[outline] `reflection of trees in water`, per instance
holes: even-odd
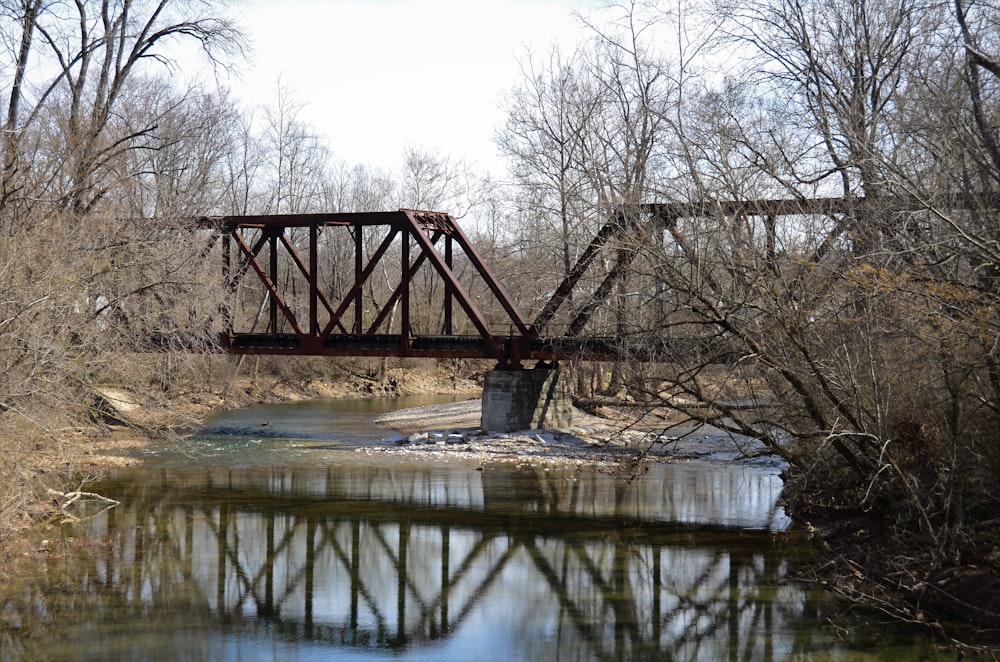
[[[795,627],[807,605],[805,593],[782,586],[781,537],[772,534],[577,515],[580,495],[588,491],[584,477],[560,492],[541,472],[521,471],[483,481],[479,509],[435,506],[426,492],[443,489],[441,482],[400,477],[393,488],[410,496],[397,501],[373,502],[367,496],[385,476],[374,472],[372,484],[346,487],[339,479],[316,491],[316,482],[272,472],[268,477],[233,474],[222,490],[216,476],[196,483],[125,486],[127,505],[102,517],[95,528],[115,544],[85,548],[51,578],[80,597],[74,618],[93,619],[93,629],[107,610],[125,606],[129,613],[181,620],[199,613],[224,631],[252,631],[343,646],[405,648],[422,641],[445,641],[461,630],[509,628],[511,650],[526,659],[578,659],[693,658],[768,659],[808,643],[810,628]],[[774,634],[796,631],[804,641],[774,645]],[[251,490],[250,483],[264,481],[274,493]],[[51,584],[40,595],[49,600]]]

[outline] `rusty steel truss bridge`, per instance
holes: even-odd
[[[851,219],[864,218],[868,202],[863,198],[791,199],[637,205],[603,225],[533,318],[529,320],[454,219],[447,213],[410,210],[383,212],[204,217],[197,219],[197,227],[212,229],[214,246],[221,236],[224,279],[228,292],[220,343],[228,353],[318,356],[375,356],[494,359],[502,364],[530,360],[613,360],[625,354],[621,333],[588,333],[588,324],[625,280],[644,240],[670,236],[682,252],[689,248],[677,221],[684,218],[723,216],[757,217],[771,232],[779,216],[824,216],[833,220],[828,241],[850,231]],[[927,208],[925,203],[895,200],[892,210],[906,213]],[[969,208],[962,200],[949,200],[945,207]],[[642,355],[632,345],[629,355]]]
[[[571,356],[604,360],[618,355],[611,337],[586,337],[580,333],[594,307],[580,311],[568,332],[545,336],[546,324],[566,300],[587,266],[608,237],[601,237],[588,249],[592,254],[562,284],[536,319],[529,321],[453,218],[446,213],[405,210],[391,212],[205,217],[198,221],[222,234],[224,278],[232,300],[226,315],[221,347],[230,353],[320,356],[377,356],[494,359],[503,363],[531,359],[558,359]],[[435,318],[435,328],[418,330],[415,311],[419,306],[422,319]],[[333,251],[340,260],[339,275],[327,264]],[[350,262],[350,278],[343,279],[343,262]]]

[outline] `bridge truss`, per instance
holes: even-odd
[[[644,349],[641,329],[656,322],[645,310],[662,304],[655,299],[666,285],[657,282],[645,299],[628,310],[605,311],[603,327],[592,322],[599,310],[606,308],[628,279],[635,277],[637,260],[644,248],[659,242],[684,258],[696,262],[682,220],[705,218],[754,218],[766,231],[770,256],[778,217],[823,217],[829,220],[829,242],[850,231],[853,222],[873,211],[866,199],[826,198],[822,199],[718,201],[635,205],[618,213],[600,228],[530,322],[450,214],[411,210],[387,212],[205,217],[198,221],[222,240],[224,278],[229,294],[220,344],[230,353],[332,356],[378,356],[493,359],[505,364],[527,360],[614,360],[626,355],[643,361],[682,351],[699,338],[647,339],[650,348]],[[927,208],[913,200],[894,200],[890,206],[897,213]],[[946,208],[963,208],[962,200],[944,200]],[[655,274],[657,265],[645,265],[646,274]]]
[[[395,212],[208,217],[199,220],[222,236],[224,278],[230,299],[225,315],[222,345],[229,353],[331,356],[378,356],[494,359],[500,362],[574,357],[604,359],[617,355],[608,339],[575,337],[544,338],[539,335],[450,214],[400,209]]]

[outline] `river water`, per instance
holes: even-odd
[[[123,470],[87,488],[122,502],[110,509],[94,503],[87,517],[49,532],[59,540],[43,577],[26,578],[18,593],[6,599],[2,616],[2,659],[61,660],[469,660],[910,660],[929,651],[919,634],[894,626],[845,629],[830,625],[830,619],[843,623],[844,604],[791,578],[794,565],[811,554],[807,535],[793,527],[776,503],[782,486],[774,463],[689,462],[656,464],[638,480],[586,467],[520,466],[510,463],[433,463],[354,451],[365,444],[392,443],[390,432],[373,424],[374,415],[389,408],[427,404],[427,399],[392,401],[307,402],[259,407],[218,415],[195,437],[149,449],[145,468]]]

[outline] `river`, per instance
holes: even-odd
[[[145,450],[146,466],[121,470],[86,488],[120,501],[114,508],[92,501],[87,516],[49,532],[54,551],[43,576],[27,578],[5,603],[2,619],[2,659],[59,660],[505,660],[907,660],[931,653],[919,632],[892,625],[843,629],[845,604],[792,578],[792,569],[812,552],[807,533],[791,525],[777,504],[781,483],[774,463],[709,462],[658,463],[637,480],[587,466],[439,463],[355,451],[364,445],[391,443],[391,432],[374,424],[373,417],[385,409],[426,404],[428,399],[308,402],[257,407],[215,416],[196,436]]]

